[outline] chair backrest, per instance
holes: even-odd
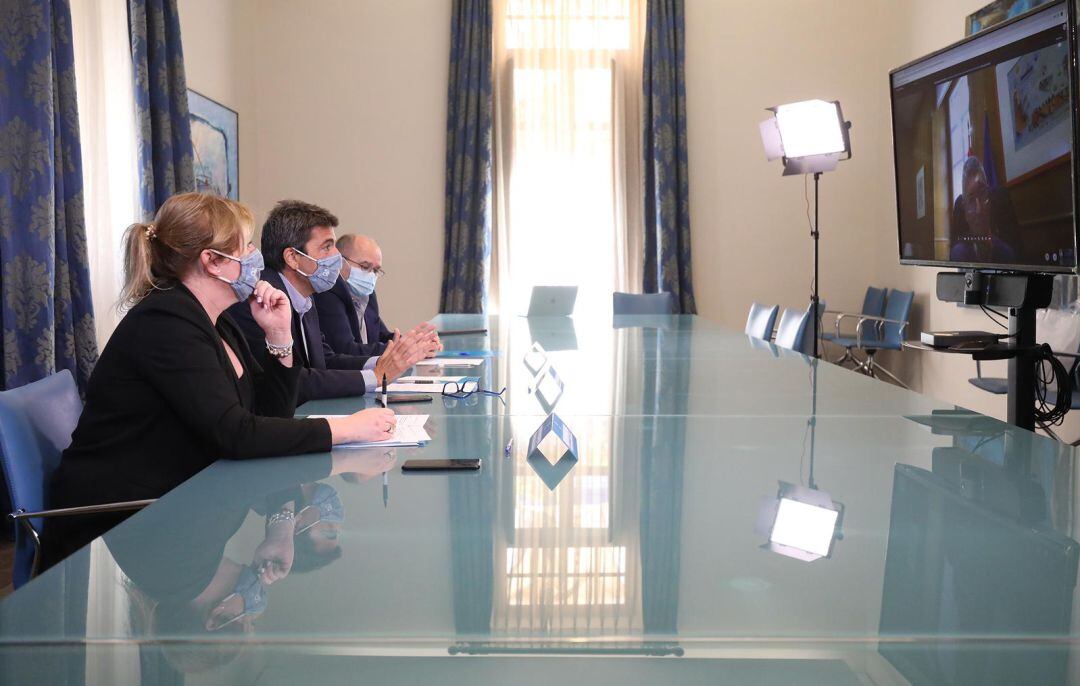
[[[673,294],[665,292],[650,294],[635,294],[617,292],[613,294],[613,315],[636,315],[671,314],[675,312],[675,303]]]
[[[871,286],[867,288],[862,307],[861,313],[865,315],[878,317],[883,316],[885,306],[886,290]]]
[[[0,457],[13,508],[34,511],[47,508],[46,488],[60,460],[61,452],[68,447],[82,408],[76,385],[70,371],[64,370],[33,383],[0,393]],[[16,528],[16,586],[29,578],[29,567],[33,557],[33,542],[28,540],[20,528]],[[30,521],[36,531],[41,532],[41,520]]]
[[[775,345],[791,350],[796,350],[803,345],[808,319],[808,311],[791,308],[785,308],[781,314],[775,338]]]
[[[804,328],[803,336],[799,339],[799,343],[793,349],[804,354],[809,355],[813,354],[813,345],[814,329],[810,312],[812,306],[808,306],[806,313],[806,322]],[[823,315],[827,308],[825,299],[819,299],[817,308],[818,334],[820,337],[822,330],[822,321]]]
[[[755,338],[766,340],[770,339],[776,321],[778,310],[778,306],[767,306],[754,302],[751,306],[745,330],[746,334]]]
[[[909,317],[914,295],[912,291],[904,291],[892,288],[888,293],[883,317],[898,322],[907,322]],[[881,347],[898,350],[902,348],[902,324],[889,322],[882,326]]]

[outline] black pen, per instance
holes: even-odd
[[[382,485],[382,491],[384,506],[385,509],[388,505],[388,471],[383,472]]]
[[[388,391],[387,376],[384,374],[382,378],[382,404],[384,408],[388,408]]]
[[[436,384],[437,382],[433,380],[414,380],[409,383],[418,384]]]

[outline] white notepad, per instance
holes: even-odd
[[[427,414],[419,415],[410,415],[399,414],[393,437],[383,441],[355,442],[342,444],[334,446],[335,449],[342,448],[362,448],[377,447],[381,448],[400,447],[415,447],[428,443],[432,439],[424,427],[429,417]],[[323,418],[328,419],[344,417],[348,415],[312,415],[308,418]]]
[[[416,367],[477,367],[483,365],[485,359],[481,358],[457,357],[441,357],[422,360],[415,364]]]
[[[456,382],[460,385],[463,385],[462,392],[474,392],[477,387],[476,377],[450,376],[405,376],[388,385],[388,393],[417,393],[440,394],[445,384],[449,382]]]

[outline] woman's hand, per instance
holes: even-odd
[[[392,468],[396,461],[396,451],[374,448],[357,450],[343,450],[332,452],[332,469],[331,474],[341,474],[343,479],[352,483],[378,476]]]
[[[256,322],[264,331],[267,341],[275,345],[286,345],[292,341],[292,307],[288,297],[284,292],[275,288],[265,281],[258,281],[253,294],[249,299],[252,315]]]
[[[373,408],[360,411],[348,416],[328,419],[332,435],[332,443],[335,445],[352,442],[370,442],[387,440],[393,437],[393,433],[397,423],[396,415],[392,410],[380,408]]]
[[[269,585],[287,576],[291,570],[294,559],[294,521],[288,520],[278,522],[268,527],[265,539],[255,551],[252,566],[258,573],[263,583]]]

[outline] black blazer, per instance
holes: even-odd
[[[331,448],[329,423],[320,419],[294,419],[300,366],[285,367],[267,357],[259,363],[231,319],[223,313],[215,328],[202,306],[182,284],[167,290],[151,292],[123,318],[103,350],[89,381],[84,410],[52,481],[49,507],[65,507],[160,497],[220,458],[238,459],[323,452]],[[52,539],[62,552],[73,552],[127,515],[113,516],[54,518],[47,520],[45,541]],[[221,340],[225,339],[236,353],[245,372],[238,379]]]
[[[351,291],[345,279],[340,276],[331,290],[313,296],[324,338],[331,349],[338,353],[365,356],[378,355],[384,350],[388,341],[392,340],[394,334],[385,324],[380,316],[377,296],[373,292],[369,297],[364,316],[369,343],[361,343],[361,327],[352,298]]]
[[[343,355],[335,353],[325,341],[317,309],[313,306],[302,318],[292,309],[292,323],[294,359],[300,363],[298,405],[309,400],[363,395],[367,391],[362,371],[370,356]],[[265,333],[252,317],[249,304],[239,303],[228,309],[229,314],[240,328],[252,350],[265,351]],[[287,292],[282,276],[274,270],[264,270],[261,277],[277,289]],[[305,353],[304,339],[308,345]]]

